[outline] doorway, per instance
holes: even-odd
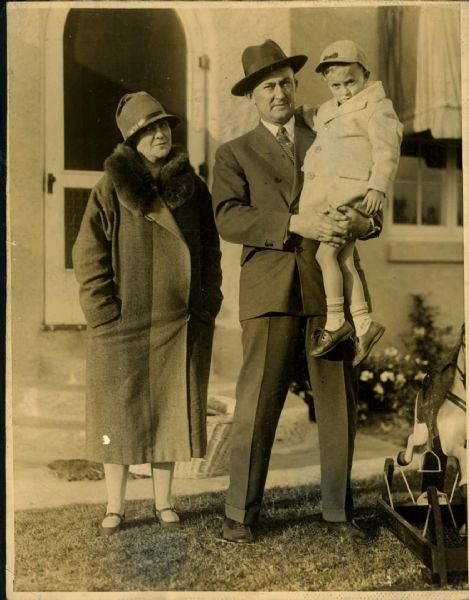
[[[90,190],[102,176],[104,160],[121,140],[115,121],[115,111],[118,101],[125,93],[144,90],[158,98],[169,112],[180,115],[184,122],[174,131],[174,142],[188,146],[195,164],[204,163],[204,157],[190,149],[189,130],[187,123],[188,92],[187,85],[190,64],[185,30],[177,12],[171,9],[75,9],[52,9],[53,17],[49,25],[46,43],[46,146],[45,203],[45,324],[51,326],[83,324],[84,320],[78,301],[78,287],[74,276],[71,252],[79,228]]]

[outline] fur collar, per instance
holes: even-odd
[[[111,179],[116,191],[119,202],[134,214],[141,216],[146,215],[156,194],[162,198],[170,210],[174,210],[193,197],[195,186],[195,173],[189,162],[188,155],[182,147],[178,146],[173,147],[157,177],[153,178],[140,160],[136,151],[126,144],[119,144],[111,156],[107,158],[104,164],[104,169]]]

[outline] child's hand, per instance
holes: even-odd
[[[362,202],[362,210],[371,216],[378,212],[383,210],[384,205],[385,195],[383,192],[372,189],[369,189]]]

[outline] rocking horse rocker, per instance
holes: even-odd
[[[382,522],[429,567],[434,575],[438,574],[442,585],[447,585],[447,571],[467,571],[467,492],[465,366],[465,333],[463,325],[459,341],[438,368],[424,380],[415,400],[414,425],[405,450],[398,453],[396,469],[401,475],[411,502],[398,503],[394,500],[391,491],[395,467],[393,459],[385,459],[383,495],[378,502],[378,514]],[[422,474],[420,494],[416,499],[403,468],[411,464],[415,448],[425,444],[427,449],[420,456],[418,472]],[[457,462],[456,474],[449,497],[444,488],[448,457],[453,457]],[[455,493],[458,486],[460,493]]]

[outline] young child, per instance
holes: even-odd
[[[349,205],[370,218],[370,228],[374,227],[373,215],[381,214],[385,198],[389,196],[398,163],[403,129],[393,108],[391,100],[387,99],[381,82],[368,82],[369,76],[366,57],[362,49],[354,41],[336,41],[325,49],[315,70],[322,75],[334,97],[314,111],[305,111],[306,121],[313,119],[311,124],[317,135],[304,160],[304,184],[299,207],[300,214],[312,210],[323,212],[335,210],[346,211]],[[344,294],[349,306],[357,339],[354,367],[365,358],[384,332],[384,327],[372,320],[362,283],[354,262],[354,240],[339,248],[323,243],[318,246],[316,258],[322,270],[327,306],[327,319],[324,327],[316,338],[311,355],[322,356],[353,334],[353,327],[344,317]]]

